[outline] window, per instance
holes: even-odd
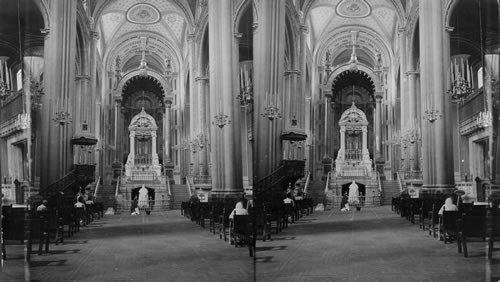
[[[17,91],[21,90],[23,86],[22,84],[23,84],[22,70],[21,69],[17,72],[16,77]]]

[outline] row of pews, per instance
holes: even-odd
[[[102,203],[98,203],[86,204],[86,208],[78,208],[74,207],[71,201],[66,203],[59,203],[59,205],[52,207],[45,211],[35,211],[39,203],[34,203],[28,208],[24,206],[2,206],[2,231],[3,235],[2,250],[2,256],[5,261],[8,257],[8,245],[17,244],[26,244],[26,259],[30,262],[30,257],[33,251],[33,246],[38,245],[38,255],[49,254],[49,247],[51,243],[57,244],[64,243],[65,239],[71,237],[81,229],[95,220],[104,216],[104,208]]]
[[[257,204],[257,206],[247,205],[248,215],[235,215],[231,221],[229,217],[235,206],[238,200],[234,199],[226,199],[218,201],[216,200],[209,202],[181,202],[181,214],[192,221],[204,228],[208,227],[210,232],[237,248],[246,245],[251,257],[255,255],[255,246],[257,240],[270,240],[272,232],[278,233],[288,226],[288,224],[297,221],[304,215],[312,213],[313,209],[313,204],[312,199],[307,199],[295,201],[295,205],[288,204],[284,204],[282,200]]]
[[[474,251],[479,251],[484,250],[484,245],[487,245],[486,255],[488,259],[492,258],[495,241],[500,241],[500,207],[498,202],[478,204],[470,203],[459,203],[458,207],[459,211],[450,211],[444,210],[442,215],[439,215],[439,211],[445,202],[445,198],[430,199],[414,198],[392,198],[392,210],[396,213],[405,218],[413,224],[418,223],[420,229],[427,231],[430,236],[437,238],[445,244],[456,241],[458,253],[463,253],[463,257],[468,257],[470,247],[474,245]],[[476,249],[475,243],[480,243],[481,247]]]

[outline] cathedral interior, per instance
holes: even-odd
[[[348,276],[337,276],[335,267],[317,277],[300,271],[306,262],[289,267],[281,260],[283,274],[264,263],[272,246],[260,237],[292,238],[326,234],[318,240],[328,241],[329,227],[359,231],[382,217],[392,222],[379,224],[389,229],[416,218],[424,231],[428,220],[438,225],[440,240],[465,241],[467,213],[463,208],[483,207],[487,242],[499,241],[500,153],[500,1],[496,0],[57,0],[0,0],[0,172],[2,192],[2,268],[8,280],[95,280],[222,281],[265,281],[297,275],[293,281],[312,281],[314,277],[332,281],[362,281],[369,278],[342,265]],[[37,208],[44,199],[61,223],[81,196],[87,204],[88,221],[81,226],[103,237],[89,240],[106,240],[104,231],[91,229],[94,220],[118,225],[117,216],[145,228],[144,217],[163,227],[149,231],[175,237],[165,228],[190,228],[205,224],[204,212],[211,226],[235,226],[227,217],[237,202],[244,201],[249,214],[247,242],[253,261],[230,248],[232,263],[243,270],[226,273],[220,280],[202,264],[198,265],[207,276],[189,276],[184,268],[179,277],[149,276],[62,276],[81,268],[68,262],[61,273],[37,267],[52,255],[64,261],[61,254],[36,255],[35,248],[44,233],[52,248],[60,248],[51,241],[65,238],[64,222],[60,238],[58,231],[33,231],[33,222],[38,222]],[[449,258],[465,272],[464,281],[500,281],[500,252],[491,243],[479,257],[465,259],[455,253],[455,245],[438,245],[426,235],[423,247],[440,249],[440,263]],[[451,196],[462,212],[455,235],[448,238],[446,229],[433,213]],[[440,272],[437,267],[418,276],[377,276],[405,281],[447,281],[451,277],[430,275]],[[341,212],[348,193],[355,227],[327,221],[347,216]],[[97,249],[122,252],[121,245],[102,241]],[[294,245],[283,251],[296,257],[309,252]],[[291,213],[283,202],[287,194],[296,200]],[[219,240],[194,237],[205,248]],[[354,202],[349,191],[355,181],[358,191]],[[409,233],[424,234],[414,226],[408,226]],[[93,270],[105,272],[105,267],[87,265]],[[395,243],[410,235],[393,235]],[[301,230],[315,220],[322,224]],[[413,261],[402,259],[404,266],[410,268]],[[329,257],[334,266],[341,257]],[[354,247],[358,252],[370,252],[360,248],[357,242]],[[8,259],[11,252],[23,259]],[[376,218],[363,218],[372,210]],[[373,226],[373,233],[386,231]],[[142,232],[129,237],[146,236]],[[376,266],[367,266],[373,274]]]

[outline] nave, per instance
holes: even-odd
[[[371,208],[363,208],[359,211],[341,212],[336,209],[306,215],[279,233],[272,232],[271,240],[264,242],[258,239],[255,258],[249,257],[246,248],[236,248],[183,216],[176,210],[148,215],[132,216],[127,214],[107,216],[91,224],[61,245],[52,245],[48,255],[32,255],[31,267],[25,272],[21,246],[10,246],[12,259],[6,260],[2,281],[19,280],[23,277],[37,281],[255,281],[498,281],[500,277],[500,253],[496,247],[492,260],[485,259],[485,245],[481,242],[471,244],[467,259],[457,252],[456,243],[445,244],[392,211],[389,205]]]
[[[465,258],[457,252],[456,242],[446,244],[428,235],[428,231],[422,231],[417,224],[413,224],[391,211],[390,205],[371,208],[363,208],[359,211],[342,212],[337,209],[314,213],[301,219],[282,232],[273,236],[271,241],[258,241],[256,252],[256,281],[426,281],[498,281],[500,277],[500,252],[493,252],[493,259],[488,262],[485,258],[485,243],[471,243],[469,257]]]

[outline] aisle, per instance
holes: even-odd
[[[302,218],[297,224],[293,224],[281,233],[273,236],[273,240],[269,242],[258,242],[256,265],[258,281],[420,281],[500,281],[500,243],[497,244],[493,260],[489,264],[485,258],[485,250],[481,244],[476,243],[471,248],[470,257],[466,258],[457,253],[457,243],[446,245],[428,234],[391,211],[389,206],[346,212],[335,211],[316,212],[312,215]]]
[[[57,246],[51,244],[50,254],[46,256],[33,255],[29,275],[31,280],[46,281],[164,281],[253,281],[253,259],[249,257],[247,249],[237,249],[217,237],[179,214],[178,210],[158,214],[134,216],[124,215],[106,216],[65,241],[65,244]]]

